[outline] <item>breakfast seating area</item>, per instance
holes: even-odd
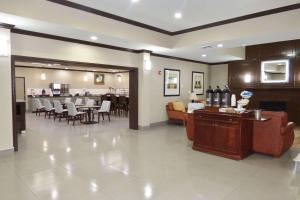
[[[51,98],[33,98],[33,108],[32,112],[34,112],[37,116],[41,116],[41,113],[43,113],[45,119],[49,119],[53,117],[54,122],[58,118],[60,123],[64,118],[68,125],[71,121],[74,127],[76,121],[78,121],[82,124],[91,124],[100,123],[100,119],[105,120],[106,116],[109,122],[111,119],[111,114],[120,117],[128,117],[129,109],[129,98],[124,96],[117,96],[110,94],[107,95],[101,95],[100,101],[86,97],[82,98],[78,97],[73,100],[73,102],[71,97],[67,97],[63,100],[51,100]],[[97,117],[97,120],[94,119]]]

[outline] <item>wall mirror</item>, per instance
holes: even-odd
[[[270,61],[263,61],[261,64],[261,82],[264,83],[288,83],[289,81],[289,60],[274,60]]]

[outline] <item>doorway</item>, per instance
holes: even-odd
[[[84,70],[88,71],[89,68],[113,69],[121,71],[127,71],[129,74],[129,97],[130,95],[129,102],[129,128],[136,130],[138,129],[138,68],[134,67],[109,65],[94,63],[90,63],[71,61],[65,60],[49,59],[33,57],[21,56],[13,55],[12,58],[12,95],[13,103],[12,101],[13,109],[12,107],[13,115],[13,128],[14,147],[16,151],[18,148],[18,140],[16,128],[17,127],[16,120],[16,99],[24,97],[26,100],[25,77],[16,77],[16,62],[39,63],[47,64],[51,63],[55,63],[55,68],[62,70],[61,66],[69,66],[80,67]],[[53,67],[50,68],[53,70]]]

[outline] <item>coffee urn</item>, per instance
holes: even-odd
[[[225,107],[230,107],[231,103],[231,92],[229,88],[227,87],[229,86],[225,86],[225,87],[222,92],[222,105],[220,106]]]
[[[206,106],[212,106],[213,104],[213,96],[214,92],[211,86],[209,86],[209,87],[206,91]]]
[[[222,106],[221,105],[222,95],[222,91],[218,85],[217,88],[214,90],[213,97],[214,95],[213,100],[214,98],[213,102],[213,106],[218,107]]]

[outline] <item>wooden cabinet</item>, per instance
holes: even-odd
[[[220,113],[216,111],[206,110],[199,110],[194,113],[194,117],[195,131],[193,149],[226,157],[238,160],[242,159],[250,154],[252,150],[252,121],[248,119],[253,117],[253,114],[251,112],[242,114],[238,114]]]

